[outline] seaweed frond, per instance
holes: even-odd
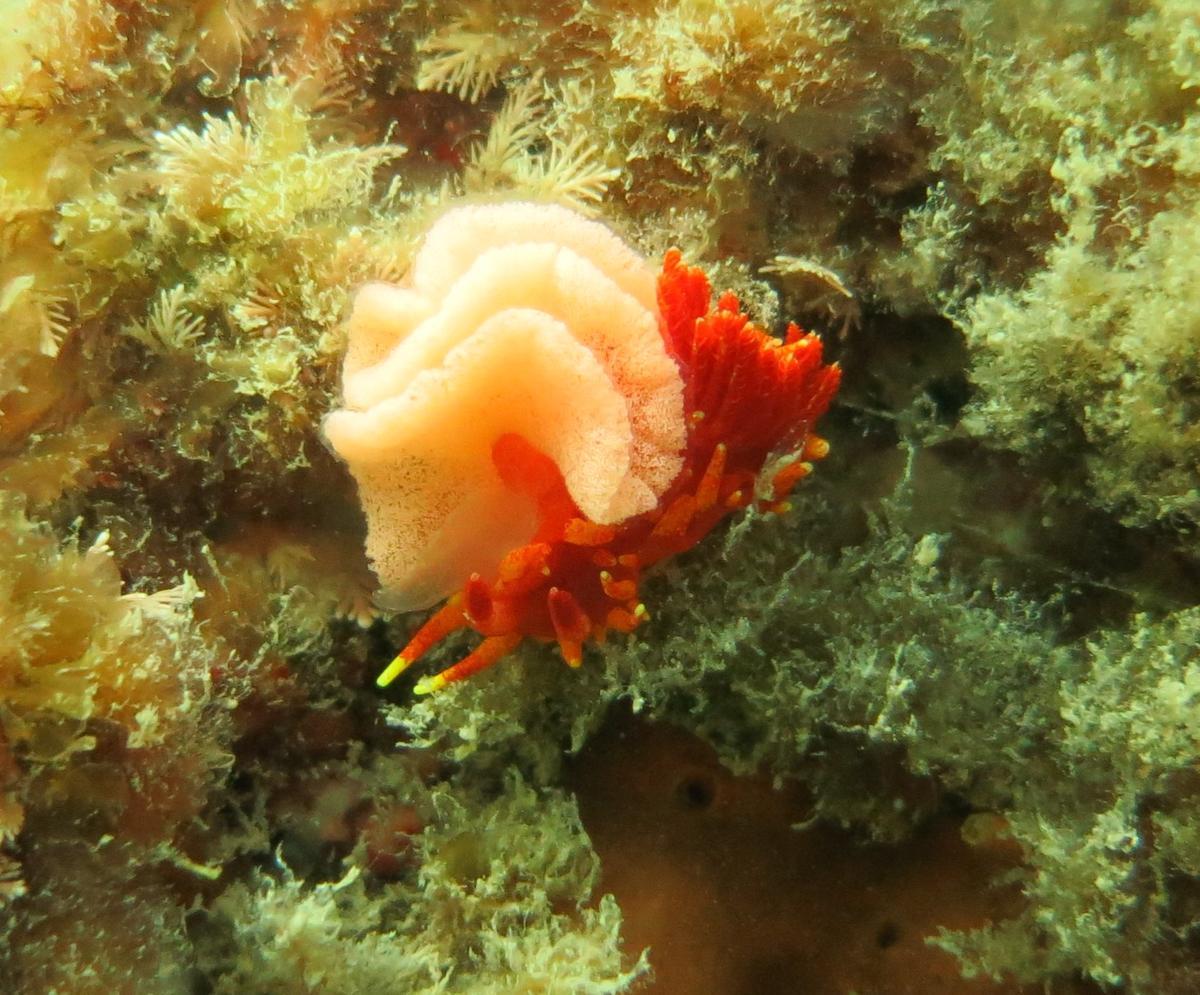
[[[473,104],[495,86],[514,53],[511,43],[477,16],[454,21],[422,40],[417,46],[417,51],[427,57],[422,59],[417,76],[417,89],[447,92]]]
[[[185,305],[186,291],[181,284],[162,292],[151,307],[145,322],[135,322],[126,329],[130,335],[156,352],[165,352],[189,348],[200,336],[204,326],[204,320],[188,313]]]
[[[170,181],[167,197],[184,198],[199,185],[218,189],[232,185],[255,158],[255,142],[250,129],[231,114],[222,119],[208,114],[203,115],[204,127],[198,132],[182,123],[169,131],[155,133],[154,140],[158,147],[157,168],[163,179]]]
[[[463,176],[463,181],[468,190],[483,189],[497,178],[506,176],[516,161],[528,155],[528,150],[542,138],[545,113],[540,76],[536,76],[511,88],[503,104],[494,117],[485,140],[473,150]]]
[[[463,176],[464,187],[469,191],[508,189],[535,200],[555,201],[586,213],[591,212],[602,199],[608,184],[620,175],[620,171],[605,164],[601,151],[583,128],[566,129],[560,120],[550,120],[545,101],[546,94],[540,77],[536,76],[512,89],[496,116],[484,142],[474,150]]]
[[[580,132],[563,141],[552,141],[550,152],[544,156],[532,156],[517,160],[515,174],[517,181],[536,195],[568,204],[585,212],[601,201],[608,184],[619,175],[619,170],[608,167],[603,163],[599,149],[590,142],[587,135]]]

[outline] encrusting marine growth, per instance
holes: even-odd
[[[580,666],[583,643],[634,629],[649,616],[638,592],[644,569],[697,543],[725,516],[756,501],[765,509],[784,510],[786,495],[829,448],[811,429],[836,393],[841,370],[822,363],[821,341],[791,324],[782,342],[752,324],[731,292],[712,302],[708,279],[671,249],[658,276],[606,227],[560,207],[519,203],[458,208],[444,215],[425,238],[404,288],[374,283],[360,290],[350,318],[343,407],[326,418],[325,433],[356,477],[369,522],[368,548],[388,606],[411,611],[447,599],[377,680],[384,687],[449,633],[470,626],[485,638],[466,658],[414,687],[426,694],[489,667],[529,637],[557,642],[568,665]]]

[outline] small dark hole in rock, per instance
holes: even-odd
[[[900,932],[898,926],[894,923],[889,922],[883,924],[877,932],[876,937],[877,946],[881,949],[886,949],[894,945],[900,939]]]
[[[713,803],[715,792],[714,786],[709,780],[699,777],[690,777],[680,783],[677,789],[678,796],[685,807],[696,809],[706,809]]]

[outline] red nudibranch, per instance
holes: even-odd
[[[840,367],[823,363],[820,339],[790,324],[783,342],[752,324],[732,292],[721,294],[713,304],[709,281],[701,270],[685,265],[678,249],[667,251],[656,287],[658,333],[680,376],[685,430],[679,469],[651,507],[615,521],[597,522],[580,509],[558,463],[518,432],[502,432],[491,441],[491,463],[500,483],[534,509],[531,537],[505,553],[488,573],[474,570],[407,643],[377,681],[384,687],[451,632],[471,627],[484,638],[464,659],[415,685],[416,694],[431,693],[491,666],[528,638],[556,642],[566,663],[579,667],[585,643],[603,641],[610,631],[629,633],[650,617],[639,595],[642,576],[654,563],[693,547],[726,516],[755,502],[764,509],[784,511],[788,493],[828,451],[828,444],[812,431],[839,387]],[[337,433],[326,426],[332,442],[340,450]]]

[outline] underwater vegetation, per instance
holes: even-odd
[[[7,0],[0,46],[0,875],[0,989],[23,993],[669,992],[690,949],[719,950],[722,991],[878,992],[893,977],[922,992],[1193,993],[1200,985],[1200,620],[1197,327],[1200,317],[1200,25],[1193,1],[705,0],[528,3],[523,0],[205,0],[199,3]],[[382,692],[374,681],[447,595],[512,606],[469,580],[505,552],[424,537],[453,567],[445,577],[377,577],[369,494],[330,446],[344,390],[390,346],[355,344],[369,309],[412,305],[373,287],[414,288],[428,234],[455,213],[515,204],[598,221],[636,257],[665,262],[666,287],[700,270],[724,296],[689,313],[782,353],[815,332],[843,373],[839,396],[819,425],[831,453],[786,503],[680,525],[667,557],[610,598],[621,611],[651,610],[594,643],[592,603],[509,631],[504,663],[422,699],[407,672]],[[563,396],[556,430],[600,432],[562,479],[594,528],[667,512],[681,465],[729,499],[714,438],[678,423],[654,445],[604,389]],[[800,939],[852,908],[861,972],[820,967]],[[781,898],[730,863],[743,836],[779,852]],[[648,268],[628,330],[655,331],[673,308]],[[704,940],[743,909],[766,910],[756,940],[734,948]],[[681,366],[665,363],[655,402],[687,408]],[[432,674],[472,651],[465,631],[428,650]],[[804,456],[823,403],[792,417],[791,452]],[[499,462],[537,479],[540,454],[506,441]],[[670,924],[654,914],[655,893],[697,903]],[[724,919],[688,881],[730,888]],[[802,883],[805,853],[847,873]]]

